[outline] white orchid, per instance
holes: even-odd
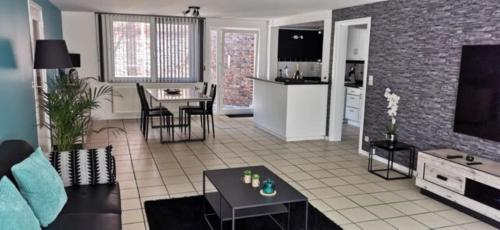
[[[391,118],[391,125],[388,126],[388,134],[395,134],[396,130],[396,120],[397,112],[399,107],[398,106],[400,98],[399,96],[392,92],[390,88],[386,88],[384,95],[385,98],[387,98],[388,104],[387,109],[388,109],[387,113]]]

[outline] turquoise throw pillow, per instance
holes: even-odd
[[[8,178],[4,176],[0,181],[0,229],[7,230],[37,230],[41,229],[38,221],[36,217],[28,204],[19,192],[14,185]]]
[[[55,220],[67,201],[67,195],[64,188],[62,180],[56,171],[44,155],[40,148],[37,148],[27,159],[15,165],[11,169],[12,173],[19,187],[21,193],[31,207],[39,221],[42,227],[46,227]]]

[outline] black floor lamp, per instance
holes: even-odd
[[[74,67],[70,57],[66,44],[64,40],[37,40],[36,43],[35,52],[34,69],[61,69]]]
[[[36,43],[35,52],[34,69],[59,69],[59,75],[63,75],[65,71],[61,69],[74,67],[70,57],[66,44],[64,40],[37,40]],[[50,132],[50,139],[53,144],[52,134],[52,130],[53,129],[49,128]],[[51,119],[49,117],[49,122],[52,123]]]
[[[73,76],[78,77],[78,73],[76,69],[74,68],[78,68],[81,67],[81,63],[80,54],[72,53],[69,54],[72,62],[72,68],[69,72],[69,75],[75,75]]]

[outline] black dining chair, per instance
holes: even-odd
[[[189,139],[191,139],[191,116],[195,115],[199,115],[201,120],[202,120],[203,132],[205,128],[206,123],[209,131],[210,131],[210,123],[213,124],[212,125],[212,129],[213,137],[215,137],[215,133],[213,105],[214,105],[216,94],[216,90],[217,88],[215,84],[212,84],[211,87],[210,94],[209,96],[211,100],[206,102],[201,108],[194,108],[186,109],[185,111],[187,115],[188,126],[189,132]],[[210,117],[211,118],[211,122],[210,121]]]
[[[179,106],[179,122],[181,126],[181,128],[185,130],[185,123],[187,120],[187,115],[185,111],[188,109],[200,109],[204,107],[204,103],[206,102],[199,102],[199,104],[197,105],[189,105],[189,101],[188,100],[187,105],[181,106]],[[203,82],[203,87],[201,91],[204,95],[207,95],[208,85],[208,83],[207,82]]]
[[[141,126],[143,130],[143,134],[147,142],[148,139],[150,122],[152,124],[154,118],[158,117],[165,125],[166,123],[167,133],[173,137],[174,133],[174,128],[170,125],[174,123],[174,118],[173,114],[167,108],[163,107],[155,107],[151,108],[146,98],[144,88],[142,85],[138,85],[138,89],[141,105]]]
[[[142,106],[143,101],[142,97],[146,98],[146,96],[141,93],[141,85],[138,83],[136,83],[136,89],[140,100],[141,106],[141,112],[140,125],[140,129],[144,136],[144,134],[145,130],[143,126],[143,125],[145,122],[144,112],[145,110],[143,104]],[[149,108],[151,109],[149,110],[160,110],[160,107],[158,106],[154,106]],[[165,109],[167,108],[163,107],[161,108]],[[147,104],[147,99],[145,99],[146,101]],[[152,125],[154,128],[153,124]]]

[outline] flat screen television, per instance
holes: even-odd
[[[500,45],[472,45],[468,46],[463,46],[457,99],[454,123],[454,131],[460,133],[500,142]]]

